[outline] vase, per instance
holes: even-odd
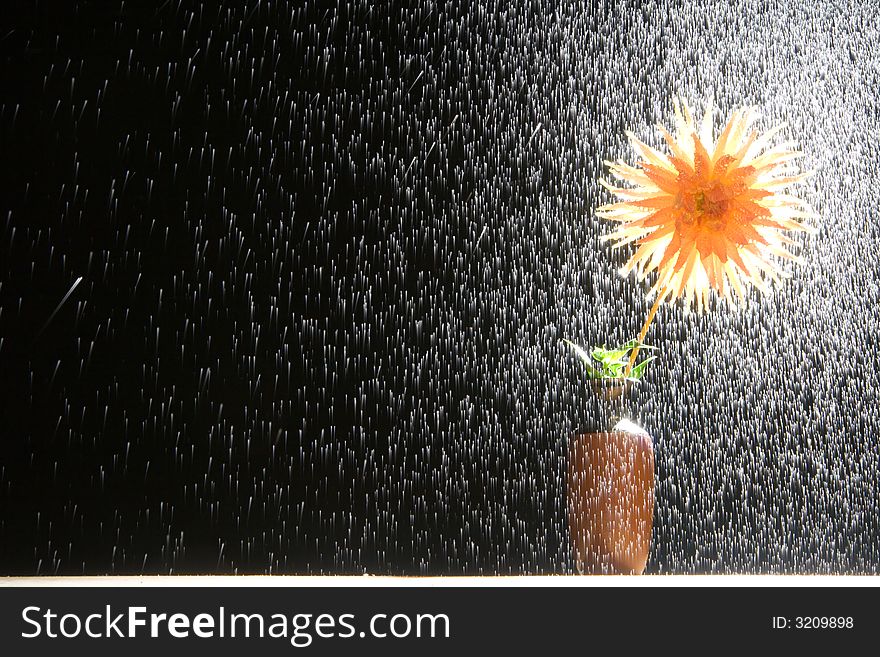
[[[580,574],[642,574],[648,559],[653,522],[654,492],[654,458],[653,441],[649,434],[630,419],[629,411],[635,395],[634,383],[615,379],[601,379],[592,382],[592,419],[586,430],[575,435],[569,442],[567,488],[569,525],[574,563]]]

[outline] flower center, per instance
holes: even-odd
[[[724,231],[728,206],[728,202],[722,187],[716,184],[708,188],[699,188],[688,194],[683,195],[681,206],[684,211],[684,222],[689,225],[695,224],[700,227],[704,227],[716,231]]]

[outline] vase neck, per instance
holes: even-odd
[[[590,432],[612,432],[621,419],[631,419],[636,391],[632,383],[602,380],[595,383],[591,388],[589,415],[586,430]]]
[[[593,400],[593,421],[594,425],[593,430],[603,432],[612,430],[619,421],[630,413],[630,407],[629,400],[625,395],[617,399],[610,400],[595,396]]]

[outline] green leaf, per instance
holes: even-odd
[[[609,364],[614,363],[618,363],[623,362],[630,349],[617,349],[617,350],[609,351],[605,352],[605,357],[603,358],[603,362]]]
[[[633,367],[630,373],[629,378],[636,380],[640,380],[643,376],[645,372],[647,364],[654,360],[656,360],[657,356],[651,356],[640,362],[640,363]]]
[[[629,355],[634,348],[656,350],[657,347],[643,344],[637,339],[633,339],[619,347],[609,349],[604,347],[592,346],[590,353],[580,346],[566,339],[562,340],[572,349],[587,369],[587,376],[591,379],[623,378],[629,363]],[[656,359],[656,356],[650,356],[633,367],[629,374],[629,379],[636,381],[642,378],[646,370],[647,363]]]
[[[628,351],[636,347],[637,347],[641,350],[647,349],[650,350],[657,350],[658,347],[641,342],[638,338],[634,338],[625,344],[620,347],[620,349],[624,349]]]
[[[587,370],[588,377],[594,379],[603,377],[602,373],[592,365],[592,361],[590,355],[580,346],[566,339],[562,339],[575,353],[583,363]]]
[[[566,339],[562,339],[575,353],[583,362],[586,366],[590,367],[592,362],[590,356],[583,348],[576,344]]]
[[[598,370],[590,365],[585,364],[586,370],[587,368],[588,377],[592,379],[599,379],[603,378],[603,373]]]

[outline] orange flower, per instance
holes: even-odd
[[[635,270],[642,279],[655,270],[658,276],[649,293],[672,299],[683,296],[689,306],[695,301],[700,310],[708,307],[709,289],[713,289],[723,298],[734,304],[734,293],[744,299],[743,280],[766,292],[766,277],[776,281],[789,276],[774,259],[798,260],[785,246],[795,243],[784,232],[813,230],[799,221],[814,216],[805,201],[779,192],[811,175],[789,171],[790,162],[801,155],[786,142],[767,148],[782,125],[760,136],[749,128],[756,117],[753,108],[742,108],[734,112],[714,146],[712,142],[712,106],[707,109],[698,133],[689,107],[675,100],[676,136],[670,135],[662,126],[658,126],[671,152],[667,155],[644,144],[628,131],[627,135],[639,159],[636,165],[606,162],[615,177],[634,186],[616,187],[603,180],[599,181],[621,201],[598,208],[598,215],[620,224],[619,229],[603,238],[615,241],[614,249],[634,242],[638,247],[621,272],[625,275]]]

